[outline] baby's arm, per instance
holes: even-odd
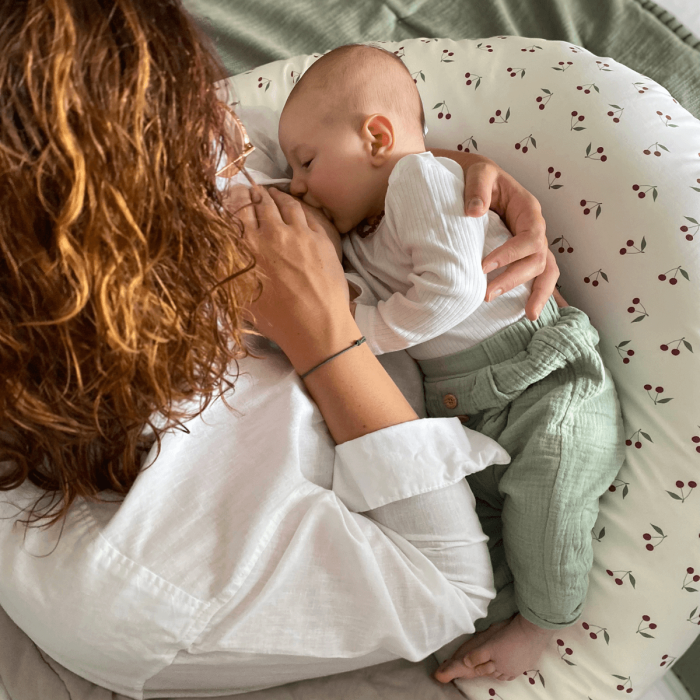
[[[464,183],[458,166],[453,170],[438,162],[420,155],[410,155],[401,160],[392,174],[385,204],[386,224],[388,228],[387,246],[375,254],[387,256],[384,261],[389,270],[402,260],[412,267],[406,281],[410,286],[404,293],[396,292],[387,301],[380,301],[377,307],[358,305],[353,316],[374,354],[379,354],[404,349],[439,336],[464,320],[483,302],[487,283],[481,267],[487,217],[473,218],[464,215],[463,206]]]

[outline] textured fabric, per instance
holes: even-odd
[[[532,282],[518,286],[488,303],[483,302],[487,281],[503,273],[504,268],[485,275],[481,266],[482,258],[510,238],[510,234],[494,211],[477,219],[464,215],[464,175],[461,167],[452,160],[424,152],[405,156],[398,161],[390,174],[385,202],[385,216],[374,233],[365,237],[354,231],[343,237],[343,251],[349,263],[363,278],[380,300],[376,306],[356,300],[355,320],[374,355],[405,349],[415,359],[438,357],[472,346],[523,317]]]
[[[425,375],[426,408],[432,416],[463,415],[464,424],[497,440],[511,454],[511,465],[495,465],[468,478],[486,526],[500,596],[479,627],[507,618],[518,609],[524,617],[541,627],[554,629],[571,625],[580,617],[586,595],[593,554],[590,533],[598,514],[598,501],[618,472],[623,460],[623,426],[614,384],[598,352],[598,335],[583,312],[570,306],[560,310],[551,298],[537,322],[524,319],[471,349],[446,357],[419,362]]]
[[[488,558],[485,538],[472,511],[464,508],[465,493],[450,510],[455,521],[446,532],[431,533],[436,542],[445,534],[453,544],[455,527],[462,530],[461,545],[440,550],[411,543],[387,526],[349,510],[343,499],[351,497],[343,483],[362,482],[362,472],[372,472],[373,497],[378,506],[462,482],[471,465],[469,435],[457,419],[422,419],[399,424],[335,446],[319,410],[285,356],[258,339],[255,357],[241,359],[234,389],[208,406],[200,417],[163,436],[160,453],[141,474],[126,497],[99,504],[77,501],[62,524],[46,530],[13,527],[16,518],[41,492],[29,483],[0,497],[0,606],[45,654],[85,679],[130,697],[142,698],[147,680],[151,694],[162,698],[164,688],[151,680],[165,668],[182,659],[199,670],[188,687],[166,688],[174,696],[205,692],[224,695],[362,667],[400,657],[417,661],[473,626],[475,619],[483,616],[492,593],[491,571],[483,564]],[[489,442],[493,459],[508,461],[508,455],[492,440],[472,432],[481,445],[479,459],[485,465],[484,447]],[[452,490],[448,489],[440,507],[449,507]],[[401,472],[401,493],[394,487]]]
[[[700,117],[700,42],[690,32],[650,0],[466,0],[399,0],[389,3],[378,0],[362,0],[350,3],[339,0],[296,0],[288,6],[272,0],[185,0],[185,4],[213,40],[230,76],[269,62],[302,54],[323,53],[342,44],[377,40],[395,42],[421,37],[479,38],[505,34],[571,42],[601,56],[609,56],[660,83],[696,117]]]

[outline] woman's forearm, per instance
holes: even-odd
[[[306,377],[304,381],[310,394],[318,406],[336,443],[340,444],[390,426],[418,419],[417,415],[404,396],[365,343],[345,352],[317,369]],[[287,351],[290,360],[299,373],[304,373],[327,358],[352,344],[362,335],[349,313],[341,322],[335,321],[333,330],[320,342],[316,343],[312,354],[300,347],[298,351]]]

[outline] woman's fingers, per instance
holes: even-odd
[[[555,290],[555,286],[560,273],[555,258],[549,250],[546,257],[546,266],[544,271],[533,281],[532,290],[525,309],[527,317],[532,321],[537,320],[542,309],[547,302],[549,298]]]
[[[490,208],[494,184],[498,176],[499,170],[496,165],[484,158],[484,162],[473,163],[466,172],[465,181],[465,212],[467,216],[479,217],[485,214]]]
[[[273,187],[270,187],[269,194],[277,207],[283,221],[288,225],[304,225],[308,226],[307,218],[298,200],[288,194]]]

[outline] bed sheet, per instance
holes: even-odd
[[[351,4],[338,0],[295,0],[293,8],[274,0],[184,0],[185,5],[212,39],[230,76],[269,62],[298,55],[324,52],[341,44],[376,40],[393,41],[421,37],[477,38],[506,34],[567,41],[584,47],[599,56],[609,56],[660,83],[693,115],[700,118],[700,39],[653,0],[496,0],[486,3],[481,0],[356,0]],[[684,17],[697,18],[697,0],[667,0],[666,5],[682,8]]]

